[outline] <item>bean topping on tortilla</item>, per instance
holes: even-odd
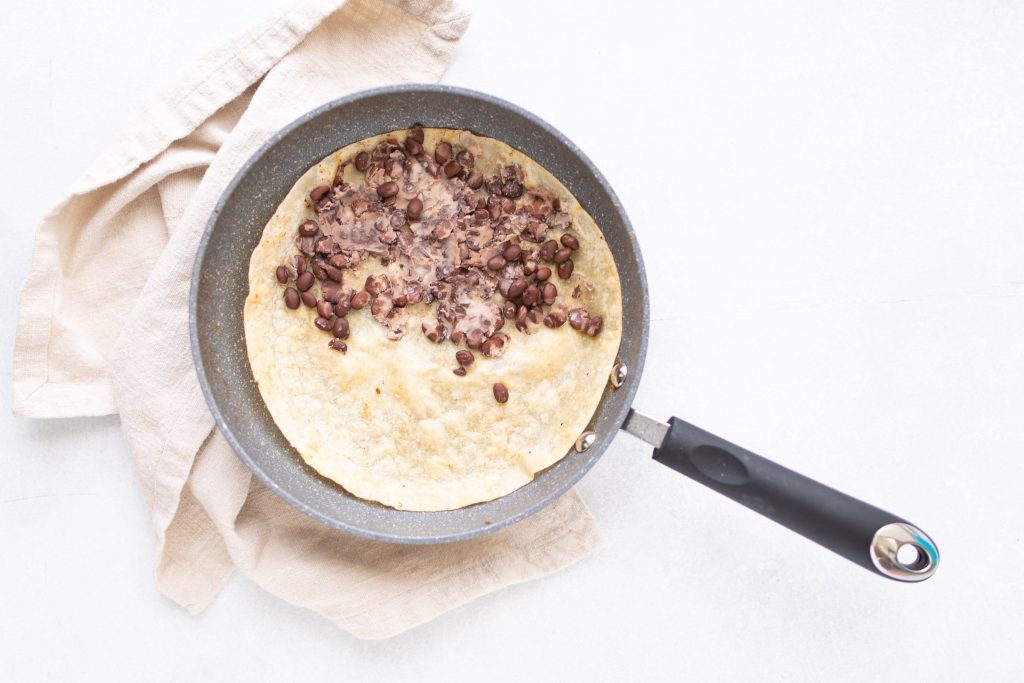
[[[503,355],[510,339],[500,331],[506,319],[515,320],[516,329],[533,334],[542,324],[555,329],[566,322],[582,333],[593,337],[601,331],[602,319],[579,307],[571,310],[557,301],[558,290],[549,280],[553,269],[540,262],[552,263],[561,279],[570,279],[579,240],[571,233],[572,219],[562,208],[561,200],[542,188],[527,187],[523,169],[517,164],[499,166],[497,174],[487,177],[477,170],[474,153],[443,141],[431,153],[424,149],[424,130],[417,125],[409,131],[403,143],[390,138],[343,161],[332,186],[319,185],[309,193],[317,219],[302,221],[297,227],[295,267],[285,264],[276,269],[275,278],[287,287],[284,300],[290,309],[302,303],[317,310],[316,327],[334,335],[330,347],[344,351],[350,328],[344,314],[369,306],[372,317],[388,328],[388,338],[398,340],[407,333],[407,307],[420,303],[435,304],[436,320],[421,326],[428,339],[438,343],[448,340],[476,349],[489,358]],[[367,277],[362,291],[344,287],[345,271],[372,259],[384,269]],[[346,183],[342,173],[348,164],[364,175],[363,183]],[[458,359],[460,369],[472,363],[471,352],[460,350]],[[507,390],[495,384],[496,400],[507,401]],[[318,295],[312,288],[317,280],[321,282]]]

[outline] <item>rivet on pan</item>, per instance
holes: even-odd
[[[617,362],[613,367],[610,376],[610,383],[613,389],[617,389],[625,383],[628,375],[628,368],[623,362]]]
[[[578,452],[583,452],[589,449],[593,445],[596,440],[596,434],[592,431],[584,431],[575,442],[575,450]]]

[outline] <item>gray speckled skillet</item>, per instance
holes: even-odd
[[[630,407],[642,372],[648,336],[648,293],[643,263],[632,227],[614,192],[588,158],[561,133],[525,110],[486,94],[440,85],[401,85],[365,91],[326,104],[299,118],[269,139],[237,173],[212,212],[197,254],[190,298],[191,341],[200,383],[218,426],[241,459],[267,487],[304,513],[339,530],[388,542],[431,543],[461,540],[497,530],[524,519],[562,495],[589,470],[622,428],[654,445],[657,460],[771,518],[878,574],[914,582],[932,575],[939,559],[933,543],[917,528],[896,517],[808,479],[673,417],[666,425],[633,412]],[[502,140],[539,162],[564,183],[602,228],[621,278],[624,317],[619,359],[629,372],[618,389],[608,384],[590,426],[584,450],[573,450],[522,488],[501,498],[452,511],[432,512],[401,511],[357,498],[309,468],[276,427],[254,383],[246,351],[242,314],[247,291],[249,259],[269,218],[297,179],[311,166],[340,147],[380,133],[408,127],[416,121],[428,127],[463,129]],[[900,547],[913,548],[915,557],[906,557]]]

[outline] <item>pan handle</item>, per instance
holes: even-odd
[[[923,581],[933,575],[940,561],[937,547],[925,533],[905,520],[799,474],[675,417],[666,425],[631,411],[624,428],[655,446],[654,459],[877,574],[895,580],[909,582]]]

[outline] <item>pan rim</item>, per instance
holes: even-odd
[[[259,146],[239,168],[221,193],[211,212],[198,244],[190,283],[189,304],[189,330],[192,355],[201,390],[217,427],[234,452],[260,482],[295,509],[330,527],[368,539],[400,544],[430,544],[460,541],[492,533],[523,520],[549,505],[577,484],[603,454],[618,433],[635,397],[644,366],[649,336],[649,292],[642,254],[629,218],[613,188],[586,154],[564,134],[533,113],[513,103],[483,92],[449,85],[412,83],[384,86],[360,91],[332,100],[306,112],[278,130]],[[368,529],[323,513],[297,497],[276,482],[248,452],[238,439],[223,413],[207,379],[207,369],[200,346],[197,315],[199,290],[205,256],[220,214],[242,181],[247,177],[253,166],[286,137],[305,124],[330,111],[365,99],[395,94],[409,94],[423,92],[451,94],[481,101],[520,116],[560,141],[607,194],[621,220],[633,252],[631,260],[639,284],[642,326],[636,359],[629,368],[629,381],[616,391],[625,391],[624,401],[611,422],[618,427],[598,436],[588,456],[558,487],[511,515],[465,531],[428,535],[412,535]],[[534,485],[535,479],[520,488]],[[443,513],[417,512],[422,515]],[[490,500],[476,505],[487,505]]]

